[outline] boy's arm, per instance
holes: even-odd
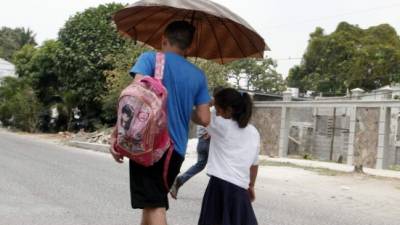
[[[210,112],[210,108],[208,103],[204,104],[202,104],[195,107],[194,111],[192,113],[192,121],[197,124],[202,126],[206,127],[209,125],[210,121],[210,116],[211,118]]]
[[[134,78],[134,82],[136,82],[144,78],[145,76],[141,74],[135,74]]]
[[[211,99],[209,95],[207,78],[205,74],[203,72],[202,76],[202,80],[200,81],[200,85],[195,96],[194,102],[195,108],[192,113],[191,117],[193,122],[204,127],[206,127],[210,124],[211,118],[210,110],[210,106],[209,104]]]
[[[258,165],[254,165],[250,167],[250,178],[249,191],[248,189],[250,196],[250,198],[252,202],[255,200],[255,193],[254,188],[258,172]]]

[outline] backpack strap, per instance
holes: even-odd
[[[156,55],[156,59],[155,70],[154,77],[159,80],[162,80],[164,75],[165,56],[165,54],[161,52],[157,52]]]

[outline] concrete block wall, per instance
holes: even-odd
[[[291,122],[308,122],[312,123],[314,119],[313,116],[313,108],[309,107],[307,108],[294,108],[290,109],[288,114],[287,119]]]
[[[400,165],[400,122],[400,108],[391,108],[390,123],[390,132],[388,144],[388,148],[386,150],[384,154],[384,168],[388,168],[393,165]]]
[[[313,101],[296,102],[288,100],[281,102],[255,102],[255,115],[253,122],[261,132],[263,153],[273,156],[287,157],[288,153],[301,155],[311,152],[316,159],[325,160],[329,159],[332,137],[332,127],[336,127],[333,146],[333,160],[337,160],[341,155],[343,158],[342,162],[351,165],[362,164],[368,168],[386,169],[392,165],[400,165],[400,101],[388,99],[370,101],[357,99]],[[304,137],[304,130],[312,134],[312,138]],[[332,117],[334,108],[336,108],[335,125]],[[299,130],[303,131],[302,135],[291,135]],[[311,151],[308,146],[311,139]]]
[[[274,107],[270,108],[254,108],[253,115],[251,123],[257,128],[261,135],[261,154],[276,157],[279,155],[279,142],[281,115],[282,109],[278,107]]]
[[[330,160],[331,142],[331,137],[324,135],[316,135],[315,139],[314,139],[312,155],[317,159],[326,161]],[[342,157],[343,163],[346,163],[347,153],[347,147],[345,143],[349,142],[348,141],[348,135],[340,135],[342,136],[335,137],[333,145],[333,161],[338,161],[340,156]]]
[[[358,108],[356,115],[356,127],[354,147],[354,162],[358,164],[363,164],[363,166],[371,168],[375,168],[377,160],[378,135],[379,127],[379,114],[380,112],[378,108]]]

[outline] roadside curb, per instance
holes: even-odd
[[[85,149],[96,151],[98,152],[109,153],[109,145],[105,144],[92,143],[86,142],[74,141],[70,141],[66,143],[68,144],[66,145],[70,146]]]
[[[299,166],[314,168],[322,168],[331,170],[336,171],[349,173],[354,172],[354,167],[349,165],[327,162],[323,162],[307,160],[296,159],[284,158],[273,158],[265,156],[260,156],[260,160],[264,160],[270,162],[286,163],[290,163]],[[98,152],[109,153],[109,144],[101,144],[84,142],[76,141],[68,141],[67,145],[79,148],[92,150]],[[373,169],[369,168],[364,168],[364,173],[368,175],[381,177],[390,178],[400,179],[400,172],[388,170]],[[191,153],[188,148],[188,153]]]
[[[307,160],[296,159],[284,158],[273,158],[265,156],[260,156],[260,160],[264,160],[268,162],[288,163],[293,164],[299,166],[314,168],[320,168],[327,169],[335,171],[350,173],[354,172],[354,166],[343,164],[334,163],[328,162],[323,162]],[[363,170],[365,174],[373,176],[383,177],[387,178],[391,178],[400,179],[400,172],[396,171],[388,170],[377,169],[365,168]]]

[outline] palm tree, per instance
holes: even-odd
[[[17,38],[16,42],[17,42],[21,49],[24,45],[28,44],[31,45],[37,45],[36,40],[35,42],[35,38],[36,34],[33,31],[28,28],[27,29],[23,28],[16,28]]]
[[[14,29],[6,27],[2,27],[0,30],[0,58],[3,58],[9,61],[11,60],[14,53],[19,50],[25,45],[28,44],[33,45],[37,45],[34,32],[28,28],[16,28]]]

